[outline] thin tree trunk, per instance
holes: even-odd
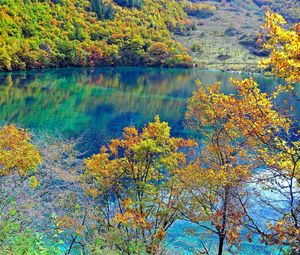
[[[227,211],[230,187],[226,186],[225,189],[224,200],[223,209],[222,226],[221,230],[219,234],[219,242],[218,255],[222,255],[223,254],[223,250],[225,238],[226,233],[227,221]]]
[[[219,237],[219,242],[218,255],[222,255],[223,253],[223,249],[225,238],[225,237],[222,233]]]

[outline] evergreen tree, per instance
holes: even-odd
[[[133,7],[138,8],[138,9],[142,7],[144,3],[144,0],[115,0],[115,2],[119,5],[124,7],[133,8]]]

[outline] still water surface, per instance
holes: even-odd
[[[5,123],[14,123],[29,129],[38,134],[52,134],[64,137],[81,137],[82,145],[88,155],[97,152],[102,144],[111,138],[120,136],[124,127],[131,125],[141,127],[146,123],[153,120],[155,115],[160,115],[161,119],[169,122],[174,136],[188,136],[189,132],[184,127],[184,114],[186,110],[186,101],[196,88],[195,80],[199,79],[205,86],[217,82],[221,82],[223,93],[235,93],[230,83],[230,78],[246,78],[246,74],[231,73],[193,69],[126,68],[108,68],[73,68],[7,73],[0,74],[0,122]],[[193,245],[199,246],[199,237],[187,237],[183,230],[189,225],[184,222],[178,222],[170,231],[168,241],[172,241],[169,248],[177,254],[193,254]],[[286,95],[278,100],[278,108],[295,107],[294,116],[300,120],[300,105],[291,96]],[[255,80],[261,84],[261,89],[266,92],[270,92],[275,88],[279,81],[259,75],[254,75]],[[251,244],[244,243],[245,252],[239,254],[263,254],[276,254],[255,242]],[[283,99],[287,100],[287,105],[282,105]],[[209,243],[214,244],[214,237]]]

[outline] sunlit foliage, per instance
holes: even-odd
[[[31,142],[30,135],[25,130],[19,129],[13,125],[8,125],[0,129],[0,176],[12,174],[17,174],[21,176],[26,176],[29,171],[34,171],[41,162],[41,156],[39,152],[36,148]],[[36,180],[31,180],[34,182]]]
[[[29,132],[12,125],[6,125],[0,129],[0,188],[1,192],[0,235],[0,252],[4,254],[53,254],[79,252],[83,254],[159,254],[168,231],[175,221],[182,218],[197,224],[218,238],[218,255],[223,255],[225,250],[241,249],[243,234],[251,242],[253,233],[261,235],[261,241],[269,245],[278,245],[287,249],[293,254],[300,254],[300,211],[299,207],[300,157],[299,127],[289,118],[278,110],[273,100],[280,94],[281,89],[270,95],[260,91],[258,83],[251,79],[231,81],[237,94],[226,94],[221,92],[220,84],[215,84],[206,89],[198,82],[198,88],[187,102],[186,125],[195,132],[199,142],[199,148],[194,140],[172,137],[169,125],[157,116],[140,131],[134,126],[125,128],[122,138],[112,140],[97,153],[86,159],[75,150],[75,143],[46,144],[42,148],[44,161],[40,173],[30,176],[42,162],[41,154],[33,143]],[[183,10],[192,16],[199,16],[203,10],[214,12],[205,4],[188,2],[155,0],[135,1],[68,1],[14,1],[4,0],[0,8],[0,70],[8,70],[62,66],[89,66],[114,64],[164,66],[189,66],[192,61],[183,47],[172,40],[170,31],[184,31],[183,27],[193,26]],[[261,66],[270,67],[273,74],[285,80],[288,88],[292,88],[300,81],[299,48],[300,24],[289,30],[282,16],[268,12],[260,43],[271,52],[270,57],[262,61]],[[253,200],[273,214],[258,219],[248,207]],[[18,88],[11,86],[12,80],[7,78],[8,86],[2,89],[4,93],[3,98],[20,97]],[[66,97],[58,93],[53,84],[55,95],[55,104],[66,101]],[[31,85],[27,92],[32,98],[37,89],[36,85]],[[135,102],[130,98],[119,102],[119,107]],[[86,96],[94,93],[83,86],[82,90]],[[271,198],[266,193],[275,193],[279,198]],[[38,232],[44,228],[47,239]],[[203,254],[210,254],[203,243]],[[145,88],[137,86],[136,90],[140,93]],[[168,90],[169,87],[160,86],[159,90]],[[25,188],[24,182],[34,189]],[[78,92],[75,87],[69,94]],[[117,80],[114,86],[121,86]],[[262,224],[256,224],[263,219]]]
[[[198,164],[191,167],[189,171],[183,173],[181,177],[187,188],[191,190],[193,195],[189,202],[190,204],[187,208],[186,216],[192,221],[209,230],[219,238],[219,254],[223,253],[225,239],[231,245],[239,247],[242,240],[241,231],[246,226],[247,218],[247,183],[253,178],[254,170],[263,163],[258,159],[261,151],[265,152],[264,157],[268,155],[268,150],[263,150],[265,144],[273,144],[273,136],[284,130],[288,131],[290,124],[288,120],[277,112],[266,93],[262,93],[258,88],[258,84],[251,79],[241,81],[235,80],[231,82],[237,89],[238,95],[226,95],[220,91],[220,84],[213,85],[207,91],[198,82],[198,89],[188,101],[188,110],[187,114],[188,126],[199,133],[203,146],[201,150]],[[212,228],[202,223],[207,221],[211,222]]]
[[[300,23],[295,24],[293,28],[289,30],[285,28],[286,22],[284,18],[280,15],[275,13],[267,12],[266,17],[265,23],[263,27],[262,39],[260,39],[259,43],[263,43],[263,47],[267,50],[271,51],[270,57],[266,59],[261,61],[261,65],[265,67],[271,67],[274,74],[279,77],[284,78],[289,85],[293,84],[300,81]],[[267,40],[264,43],[263,40]]]
[[[186,167],[187,161],[186,155],[183,150],[195,145],[194,141],[170,137],[170,128],[166,122],[161,122],[158,116],[154,122],[150,123],[143,128],[141,133],[134,127],[129,127],[124,129],[124,134],[122,139],[112,140],[108,148],[102,147],[101,152],[86,160],[86,178],[91,178],[91,184],[85,189],[88,193],[95,197],[99,195],[105,197],[110,196],[110,203],[116,203],[115,209],[112,213],[113,219],[110,220],[110,226],[114,223],[114,227],[119,229],[126,240],[130,241],[141,242],[146,248],[148,254],[155,254],[158,250],[160,243],[164,239],[167,230],[179,216],[178,208],[182,207],[180,198],[183,194],[183,190],[179,188],[176,173]]]
[[[208,3],[198,3],[187,1],[186,0],[185,6],[184,8],[187,14],[191,16],[195,16],[199,18],[206,18],[212,16],[216,10],[216,7]]]
[[[97,0],[74,2],[67,0],[57,2],[45,1],[16,1],[4,0],[0,7],[0,32],[0,70],[10,70],[70,66],[132,65],[143,65],[154,64],[147,56],[151,55],[150,48],[157,43],[164,43],[168,50],[163,57],[166,61],[156,61],[157,65],[172,66],[191,66],[191,60],[186,51],[181,45],[175,43],[170,34],[186,16],[181,3],[174,0],[165,2],[161,0],[150,1],[146,0],[143,5],[139,4],[139,9],[135,8],[129,9],[118,5],[112,1]],[[130,5],[134,6],[141,1],[130,1]]]

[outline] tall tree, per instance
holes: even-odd
[[[232,95],[226,95],[220,92],[220,84],[215,84],[206,91],[198,81],[198,89],[188,101],[188,111],[186,115],[189,127],[198,132],[201,140],[200,158],[198,164],[194,165],[190,170],[182,174],[182,179],[185,185],[190,191],[191,196],[189,199],[186,216],[189,219],[218,236],[218,255],[223,254],[225,242],[227,241],[232,245],[238,245],[241,240],[240,231],[244,217],[240,203],[239,197],[243,196],[244,184],[252,174],[250,172],[251,166],[245,158],[247,150],[245,146],[246,138],[234,124],[234,107],[238,104],[238,100]]]
[[[86,177],[90,182],[90,186],[87,186],[86,190],[95,197],[100,196],[103,204],[104,199],[109,199],[107,205],[111,205],[106,210],[108,228],[112,228],[117,229],[127,242],[127,246],[123,252],[130,254],[128,243],[134,243],[136,247],[140,244],[145,247],[147,254],[155,254],[158,250],[160,245],[166,234],[166,232],[179,216],[179,209],[181,205],[181,201],[180,197],[183,196],[183,190],[179,188],[176,173],[186,167],[187,163],[187,157],[184,151],[195,145],[194,141],[170,137],[170,128],[166,122],[161,122],[158,116],[154,121],[145,126],[141,133],[134,127],[129,127],[124,129],[124,134],[122,139],[112,140],[108,148],[102,147],[101,152],[86,160]]]
[[[193,167],[187,176],[182,174],[184,183],[190,190],[192,195],[186,216],[203,227],[208,229],[219,237],[218,250],[219,255],[223,254],[225,240],[231,245],[238,245],[241,241],[240,231],[247,226],[247,219],[248,183],[252,180],[256,168],[262,164],[258,159],[258,153],[262,151],[262,143],[271,143],[273,136],[279,133],[282,129],[288,130],[289,122],[276,111],[267,94],[260,91],[257,83],[250,79],[241,81],[231,81],[237,90],[237,96],[232,94],[226,95],[220,92],[220,84],[213,85],[206,90],[199,84],[198,89],[188,101],[188,107],[187,118],[189,127],[199,132],[202,144],[198,166]],[[210,225],[206,225],[206,221],[210,221]]]

